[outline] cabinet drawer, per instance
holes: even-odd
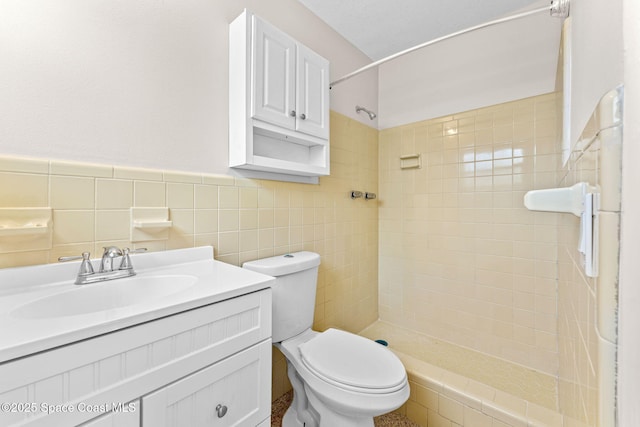
[[[136,401],[125,404],[121,407],[115,409],[110,412],[82,424],[81,427],[140,427],[140,400],[136,400]]]
[[[270,415],[271,359],[271,343],[267,341],[254,346],[163,388],[143,398],[143,411],[142,415],[143,425],[156,427],[207,426],[256,426]]]
[[[170,316],[37,354],[0,365],[0,402],[22,402],[51,405],[102,405],[129,402],[264,340],[270,342],[271,330],[271,289],[257,292]],[[70,412],[58,412],[48,415],[40,413],[0,413],[0,426],[24,423],[28,425],[77,425],[100,414],[76,411]]]

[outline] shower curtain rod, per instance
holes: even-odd
[[[552,6],[547,6],[520,13],[491,21],[461,30],[432,40],[415,46],[391,55],[360,68],[330,83],[330,90],[336,85],[353,77],[378,66],[384,63],[404,55],[447,39],[455,37],[462,34],[491,26],[517,19],[523,18],[535,14],[546,11],[550,11],[552,15],[555,13],[562,17],[568,16],[568,0],[557,0],[550,5]],[[561,8],[566,6],[567,10],[559,11],[556,3],[560,3]]]

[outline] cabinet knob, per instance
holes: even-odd
[[[306,118],[306,116],[304,113],[300,115],[300,118],[303,120],[307,119]]]
[[[218,404],[215,409],[217,414],[218,418],[221,418],[225,416],[227,412],[228,409],[227,406],[220,404]]]
[[[291,110],[290,115],[292,117],[296,117],[296,112],[295,110]]]

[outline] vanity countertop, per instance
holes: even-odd
[[[132,255],[132,262],[137,273],[133,278],[121,279],[79,286],[74,283],[79,266],[78,262],[0,269],[0,363],[170,315],[269,288],[273,284],[274,278],[218,261],[213,259],[213,248],[209,247],[192,248]],[[92,292],[100,298],[115,292],[114,299],[124,301],[123,306],[95,311],[83,306],[76,314],[63,313],[52,316],[40,313],[25,316],[25,307],[46,307],[48,301],[84,300],[80,292]],[[149,284],[159,276],[170,286],[171,277],[190,278],[188,285],[176,292],[140,298],[134,305],[127,302],[128,289],[125,282],[108,288],[120,281],[129,281],[134,287],[138,278]],[[99,260],[92,260],[95,268]]]

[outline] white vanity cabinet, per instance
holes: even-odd
[[[81,427],[138,427],[141,425],[140,410],[140,399],[130,402],[114,410],[91,420],[85,423],[81,424]]]
[[[230,24],[230,69],[229,96],[230,100],[229,157],[230,167],[303,176],[329,175],[329,62],[319,55],[267,22],[245,10],[239,17]]]
[[[16,412],[3,410],[0,414],[0,425],[61,426],[87,425],[92,427],[131,426],[258,426],[268,422],[270,416],[271,360],[271,289],[261,290],[141,323],[133,326],[10,361],[0,364],[0,401],[33,405],[27,409],[16,406]]]
[[[272,369],[264,364],[270,360],[271,348],[270,342],[263,342],[167,386],[143,398],[142,417],[145,425],[157,427],[206,426],[212,425],[223,426],[255,426],[265,418],[264,409],[265,397],[264,392],[265,384],[260,372]]]

